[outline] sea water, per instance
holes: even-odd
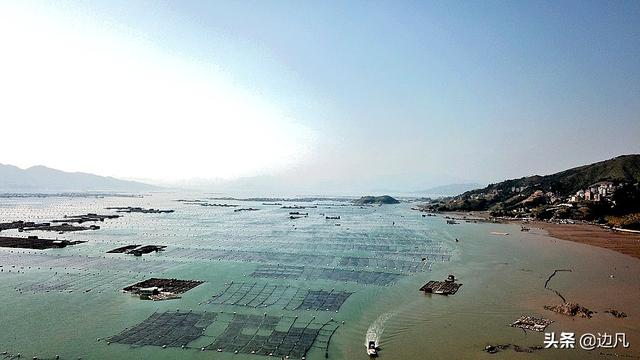
[[[382,359],[479,358],[492,356],[482,351],[486,345],[511,344],[525,348],[543,345],[544,334],[508,326],[523,314],[555,320],[546,331],[599,332],[624,332],[631,344],[631,349],[547,349],[523,354],[507,348],[500,355],[509,358],[590,358],[619,354],[638,356],[640,307],[636,299],[640,292],[640,261],[608,250],[556,240],[537,230],[522,234],[516,225],[463,222],[449,226],[442,216],[424,217],[409,204],[358,207],[342,201],[282,202],[284,206],[307,206],[303,209],[288,209],[259,202],[208,199],[210,194],[161,193],[136,197],[62,197],[3,199],[0,203],[0,221],[45,221],[86,213],[113,213],[106,206],[135,206],[176,210],[167,214],[122,213],[120,218],[97,223],[102,229],[63,234],[40,232],[28,233],[42,237],[88,241],[61,249],[37,250],[0,248],[0,352],[27,357],[74,359],[207,359],[257,359],[268,355],[261,346],[276,332],[298,337],[297,329],[305,329],[316,338],[305,353],[306,359],[366,359],[366,340],[378,340]],[[124,344],[109,339],[137,326],[154,314],[215,313],[213,322],[203,324],[204,332],[184,347]],[[205,281],[176,300],[146,301],[122,292],[122,287],[153,277]],[[554,269],[572,269],[553,278],[550,285],[568,299],[598,312],[590,319],[575,319],[544,310],[543,306],[560,304],[560,298],[543,284]],[[452,273],[463,285],[454,296],[426,295],[417,290],[429,280],[442,280]],[[167,246],[166,251],[139,256],[106,253],[111,249],[131,244]],[[182,199],[231,204],[239,207],[208,207],[176,201]],[[178,327],[182,319],[156,329],[159,340]],[[604,312],[612,307],[628,314],[626,319],[616,319]],[[309,215],[290,219],[292,210]],[[334,301],[338,294],[347,296],[344,303]],[[3,231],[1,235],[22,235],[14,231]],[[494,232],[509,232],[507,236],[490,235]],[[314,304],[314,293],[324,300]],[[233,211],[251,207],[257,211]],[[325,217],[341,216],[337,221]],[[323,303],[332,308],[317,308]]]

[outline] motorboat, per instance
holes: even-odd
[[[374,340],[369,340],[368,343],[367,350],[367,354],[371,357],[377,357],[378,355],[378,346],[376,341]]]

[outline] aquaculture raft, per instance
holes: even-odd
[[[218,315],[217,313],[175,312],[166,312],[162,313],[155,313],[141,323],[123,331],[119,334],[108,338],[108,341],[123,344],[127,344],[133,346],[143,346],[150,345],[154,346],[181,347],[186,345],[204,335],[204,330],[211,324],[212,324]]]
[[[338,322],[332,319],[325,321],[316,320],[314,316],[311,320],[303,320],[297,317],[289,316],[280,316],[240,314],[234,314],[232,318],[228,320],[228,324],[224,332],[216,338],[214,342],[203,349],[220,352],[251,354],[292,359],[305,359],[312,346],[324,350],[326,354],[332,336],[339,326]]]
[[[545,330],[545,328],[553,322],[552,320],[542,318],[538,318],[530,316],[522,316],[517,320],[510,325],[512,327],[518,327],[523,329],[541,332]]]
[[[155,209],[153,208],[147,209],[139,207],[107,207],[104,209],[110,210],[114,210],[119,213],[140,213],[149,214],[172,213],[175,211],[172,209],[165,209],[167,210],[159,209]]]
[[[426,293],[430,293],[447,295],[451,295],[455,294],[462,285],[463,284],[453,282],[441,281],[429,281],[419,289]]]
[[[142,256],[143,254],[147,254],[155,251],[156,252],[164,251],[167,246],[161,245],[145,245],[141,246],[139,245],[127,245],[117,248],[106,252],[109,253],[121,253],[130,254],[136,256]]]
[[[63,222],[59,225],[53,225],[49,222],[40,223],[19,221],[15,221],[10,223],[0,223],[0,231],[5,230],[16,229],[20,232],[27,231],[47,231],[66,232],[90,230],[97,230],[101,228],[96,225],[84,226],[80,226],[72,225],[66,222]],[[59,223],[62,221],[54,220],[53,223]],[[75,219],[69,222],[77,222]]]
[[[163,300],[177,298],[177,295],[184,293],[203,283],[203,281],[193,280],[166,279],[158,278],[152,278],[124,288],[123,290],[132,294],[139,295],[141,299],[159,300]]]
[[[41,239],[36,236],[31,236],[27,238],[17,237],[0,237],[0,247],[15,248],[21,248],[41,250],[55,248],[63,248],[69,245],[74,245],[86,242],[87,241],[73,241],[63,240]]]
[[[402,274],[383,272],[378,271],[352,270],[332,268],[321,268],[300,266],[276,265],[265,264],[258,267],[250,276],[254,278],[273,278],[292,279],[311,280],[322,279],[340,282],[353,282],[363,284],[382,286],[387,286],[393,283],[403,276]]]
[[[128,345],[133,347],[146,346],[176,347],[206,351],[224,352],[238,354],[250,354],[291,359],[304,359],[312,347],[323,351],[327,357],[330,340],[341,324],[335,320],[322,321],[314,318],[304,320],[296,316],[280,316],[249,314],[198,312],[169,312],[155,313],[141,323],[127,329],[116,335],[107,338],[108,343],[116,343]],[[214,323],[224,326],[225,330],[220,334],[213,337],[205,334],[205,329]],[[197,339],[199,343],[191,343]]]
[[[298,310],[333,311],[338,312],[340,308],[353,292],[320,289],[318,290],[304,289],[287,285],[276,285],[242,282],[244,283],[233,283],[227,284],[224,290],[219,294],[214,295],[206,304],[214,304],[241,306],[257,308],[262,307],[277,306],[284,310]]]

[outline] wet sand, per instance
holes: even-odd
[[[584,224],[559,224],[536,221],[537,222],[530,222],[528,226],[539,228],[546,231],[552,237],[613,250],[640,259],[640,234],[627,233],[605,229],[594,225]]]
[[[542,221],[534,221],[524,222],[516,220],[511,220],[506,222],[512,224],[524,225],[533,229],[537,228],[545,231],[549,236],[557,239],[566,240],[608,249],[640,259],[640,234],[623,232],[606,229],[595,225],[579,223],[575,224],[564,224],[550,223]],[[464,213],[454,212],[449,214],[459,218],[465,217],[470,220],[476,219],[486,221],[489,217],[488,212],[466,212]]]

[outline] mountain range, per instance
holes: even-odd
[[[139,182],[122,180],[111,177],[100,176],[87,173],[77,172],[67,172],[50,168],[43,166],[35,166],[23,169],[10,165],[6,165],[0,164],[0,192],[57,192],[80,191],[113,191],[128,192],[149,191],[161,189],[159,187]]]

